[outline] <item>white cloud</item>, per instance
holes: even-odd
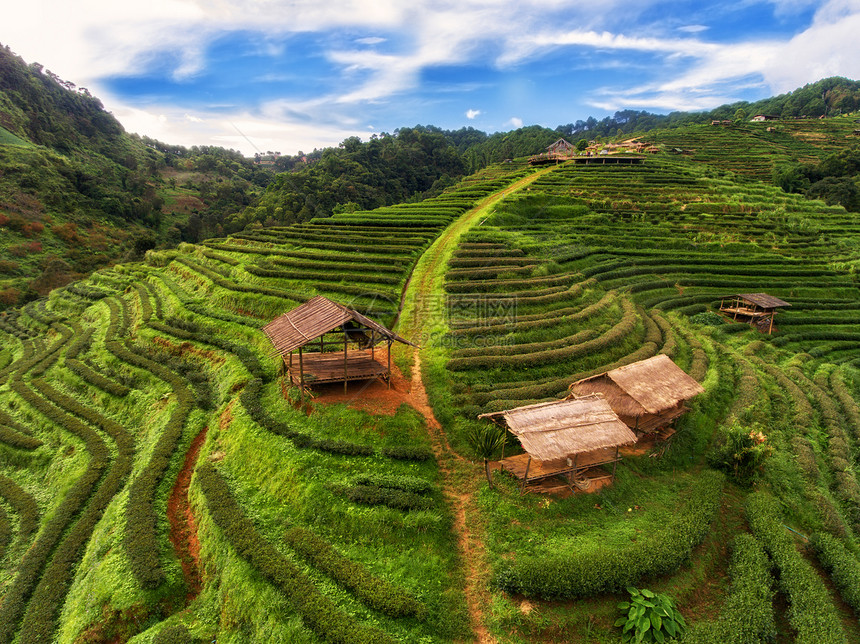
[[[517,129],[523,127],[523,120],[518,117],[513,117],[504,125],[510,125],[512,128]]]
[[[466,111],[465,115],[467,119],[472,120],[474,119],[482,113],[481,110],[470,109]]]
[[[585,66],[618,66],[638,52],[660,56],[666,64],[639,87],[596,89],[590,103],[605,110],[644,106],[667,109],[700,109],[733,99],[732,89],[753,79],[779,93],[830,74],[860,78],[860,56],[855,55],[860,24],[860,0],[741,0],[748,3],[768,2],[782,15],[813,8],[816,16],[809,28],[793,37],[767,40],[737,38],[726,44],[704,39],[714,31],[701,24],[685,24],[670,32],[637,24],[639,14],[670,3],[666,0],[609,0],[587,3],[582,0],[412,0],[329,0],[158,0],[119,2],[114,0],[31,0],[4,7],[4,42],[28,61],[38,61],[64,78],[89,88],[129,129],[183,144],[229,141],[247,151],[248,145],[228,123],[247,123],[263,138],[262,149],[277,149],[310,148],[360,133],[370,117],[355,107],[363,103],[392,103],[420,85],[423,71],[434,67],[493,62],[503,69],[557,50],[571,50],[571,74]],[[331,49],[318,52],[336,71],[339,89],[298,102],[288,97],[205,113],[188,106],[154,106],[144,111],[125,105],[102,86],[102,79],[167,68],[169,76],[180,82],[206,71],[208,46],[216,39],[237,30],[255,34],[261,54],[277,57],[283,50],[282,40],[291,33],[320,34]],[[293,71],[279,70],[255,79],[275,82],[292,78]],[[613,52],[618,55],[578,60],[577,52]],[[507,108],[529,117],[518,104]],[[390,42],[382,54],[372,46]],[[468,110],[466,118],[476,118],[481,110]],[[508,122],[515,128],[523,125],[519,117]],[[193,111],[200,123],[185,117]]]
[[[687,25],[678,28],[678,32],[679,31],[686,33],[700,33],[708,30],[710,27],[703,25]]]

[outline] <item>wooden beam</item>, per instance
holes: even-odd
[[[347,344],[348,336],[347,331],[344,325],[344,393],[347,393],[348,372],[347,353]]]
[[[531,462],[531,457],[530,455],[527,464],[526,469],[524,474],[520,493],[523,494],[528,480],[528,474]]]
[[[300,384],[300,397],[303,402],[304,395],[304,378],[303,365],[302,348],[300,345],[298,349],[299,355],[299,362]]]
[[[387,353],[387,362],[388,384],[389,391],[391,387],[391,350],[392,342],[389,337],[387,345],[388,350]]]

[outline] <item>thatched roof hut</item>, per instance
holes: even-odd
[[[303,304],[283,314],[262,328],[272,344],[276,355],[281,356],[292,383],[303,388],[306,384],[344,382],[344,390],[349,380],[364,380],[381,377],[389,380],[391,371],[390,346],[395,341],[413,346],[417,346],[382,325],[351,309],[322,296],[316,296]],[[380,342],[387,342],[387,364],[380,363],[375,352],[375,346]],[[312,343],[319,351],[309,353],[302,350]],[[352,342],[357,348],[350,352],[347,347]],[[298,350],[297,365],[293,360],[293,353]]]
[[[766,293],[747,293],[722,296],[720,308],[720,312],[727,316],[731,316],[733,320],[737,320],[746,322],[762,331],[767,330],[768,334],[773,333],[774,319],[778,308],[790,307],[791,304]]]
[[[524,485],[555,476],[567,476],[569,481],[582,472],[600,465],[618,462],[618,447],[635,443],[637,437],[618,417],[604,399],[596,395],[580,398],[545,402],[497,412],[482,414],[478,418],[486,418],[506,427],[518,438],[526,454],[502,459],[502,467],[519,478]]]
[[[601,395],[617,415],[631,428],[644,432],[651,432],[666,426],[686,411],[685,402],[704,391],[701,385],[679,368],[668,356],[662,354],[575,382],[569,388],[571,398],[593,395]]]

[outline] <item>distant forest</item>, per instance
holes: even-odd
[[[432,197],[462,178],[496,162],[538,153],[562,136],[572,141],[629,137],[657,128],[672,128],[720,119],[742,119],[760,113],[788,118],[830,116],[860,109],[860,82],[839,78],[826,79],[780,96],[753,103],[734,103],[708,112],[661,115],[625,109],[600,120],[589,118],[553,128],[534,126],[490,134],[468,127],[453,131],[422,124],[372,136],[367,142],[352,136],[337,146],[278,157],[272,165],[262,165],[234,150],[208,146],[184,147],[125,132],[122,126],[88,90],[58,77],[37,63],[29,64],[0,44],[0,231],[0,306],[20,304],[105,265],[142,256],[148,250],[225,235],[252,226],[286,224]],[[853,165],[849,162],[819,169],[811,167],[783,168],[775,181],[787,189],[853,206],[857,201]]]

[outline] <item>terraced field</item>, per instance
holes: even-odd
[[[456,576],[457,561],[434,462],[420,415],[406,407],[387,419],[338,406],[307,417],[284,401],[260,326],[270,318],[322,292],[393,323],[404,286],[421,251],[457,216],[528,170],[522,164],[489,171],[430,201],[336,217],[293,227],[251,231],[225,239],[150,255],[147,263],[104,270],[0,320],[3,351],[0,373],[0,642],[127,641],[208,641],[366,642],[452,640],[467,633],[468,619]],[[173,505],[175,481],[196,449],[202,452],[183,513]]]
[[[755,137],[783,158],[816,157],[838,145],[841,129],[819,122],[768,133],[749,126],[654,133],[653,140],[696,151],[695,157],[655,155],[640,165],[555,166],[536,173],[521,162],[490,168],[434,199],[283,227],[250,229],[227,238],[148,254],[147,261],[98,272],[0,319],[0,642],[287,642],[618,641],[617,605],[631,584],[671,595],[690,625],[686,642],[859,642],[860,484],[855,473],[860,447],[860,295],[856,277],[860,226],[845,210],[784,193],[753,178],[768,178],[769,162],[741,167],[738,141]],[[498,472],[490,489],[471,445],[477,414],[563,396],[573,380],[665,352],[706,388],[669,442],[627,457],[612,488],[567,498],[519,495],[515,481]],[[404,371],[420,364],[439,430],[421,400],[410,399],[391,416],[373,415],[342,404],[301,403],[285,388],[260,327],[269,319],[320,293],[421,336],[422,354],[397,356]],[[764,291],[791,302],[771,337],[708,314],[726,293]],[[729,448],[736,439],[763,454],[761,465],[741,476]],[[417,303],[442,303],[440,315],[428,318]]]

